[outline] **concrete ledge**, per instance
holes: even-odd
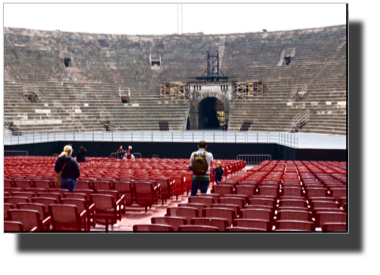
[[[37,109],[36,108],[35,113],[42,113],[46,114],[51,113],[51,110]]]
[[[62,124],[62,120],[27,120],[23,121],[19,121],[19,124],[22,125],[37,125],[54,124]]]

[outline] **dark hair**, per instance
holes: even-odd
[[[206,148],[207,144],[205,141],[201,140],[198,144],[199,148]]]
[[[84,153],[85,155],[87,152],[86,147],[85,149],[82,145],[79,150],[79,151]]]

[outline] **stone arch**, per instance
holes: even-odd
[[[225,120],[228,124],[229,116],[229,105],[230,107],[229,99],[223,93],[219,92],[204,92],[198,91],[193,93],[190,99],[190,110],[189,115],[190,125],[190,129],[199,129],[199,123],[198,125],[199,117],[199,107],[202,100],[206,98],[212,97],[217,99],[221,101],[224,106]]]

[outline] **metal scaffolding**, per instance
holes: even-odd
[[[263,82],[261,81],[248,81],[246,82],[233,82],[232,87],[233,85],[233,99],[245,99],[260,96],[262,96],[263,92]]]
[[[173,101],[188,101],[190,98],[190,88],[189,84],[181,83],[163,83],[165,84],[161,84],[160,91],[160,98],[168,98],[172,100]]]

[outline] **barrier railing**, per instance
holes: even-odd
[[[237,160],[244,160],[246,163],[246,165],[257,165],[264,161],[268,160],[272,160],[272,156],[268,154],[259,155],[253,154],[240,154],[237,156]]]
[[[144,131],[124,132],[109,131],[105,132],[75,132],[53,133],[35,133],[27,135],[11,136],[4,136],[4,145],[10,145],[34,143],[60,141],[66,141],[70,142],[77,141],[97,141],[102,142],[106,141],[117,142],[187,142],[197,143],[201,140],[204,140],[208,143],[273,143],[298,148],[298,138],[295,134],[274,132],[239,132],[209,131],[205,132],[199,131]]]
[[[23,156],[28,156],[28,151],[13,151],[13,150],[11,151],[7,150],[9,151],[4,151],[4,157],[8,157]]]

